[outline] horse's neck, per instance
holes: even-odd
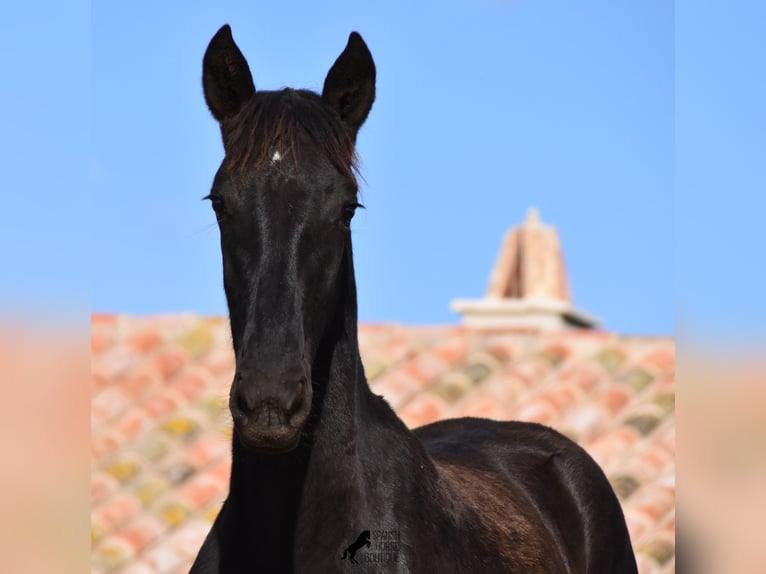
[[[397,481],[396,476],[419,476],[424,467],[432,466],[423,448],[383,399],[372,392],[365,379],[355,336],[352,344],[342,343],[336,350],[332,373],[327,388],[320,420],[316,430],[305,482],[301,507],[301,525],[309,531],[308,536],[319,535],[322,529],[327,529],[329,517],[337,517],[352,532],[357,526],[359,531],[385,525],[369,522],[381,510],[382,498],[400,497],[406,500],[412,493],[401,490],[412,486],[411,482]],[[354,516],[363,522],[352,527]],[[310,528],[313,521],[316,530]]]
[[[237,509],[236,514],[242,517],[247,524],[247,528],[258,530],[262,525],[272,532],[291,532],[293,528],[308,459],[305,452],[297,451],[277,456],[258,456],[246,450],[234,435],[232,449],[232,464],[229,499],[231,506]]]
[[[423,449],[385,402],[371,392],[365,379],[357,341],[356,298],[352,263],[350,263],[351,279],[344,291],[345,300],[340,319],[343,327],[333,339],[321,349],[317,362],[319,381],[315,406],[304,436],[295,451],[274,457],[257,456],[238,445],[236,435],[234,439],[231,490],[230,497],[241,513],[259,517],[257,522],[267,525],[271,534],[291,532],[300,520],[305,528],[320,531],[326,526],[328,512],[342,516],[347,512],[359,512],[373,496],[369,492],[371,477],[391,476],[395,466],[401,472],[409,474],[429,463]]]
[[[339,307],[335,323],[336,327],[332,342],[320,353],[319,370],[324,381],[317,423],[312,432],[312,451],[310,467],[313,472],[339,472],[338,463],[359,464],[359,446],[376,437],[375,427],[379,425],[389,431],[378,436],[399,432],[409,434],[399,420],[384,401],[372,393],[365,378],[358,344],[357,301],[352,251],[350,240],[346,247],[345,260]]]

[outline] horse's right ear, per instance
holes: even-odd
[[[252,97],[255,92],[255,88],[250,70],[247,62],[233,39],[229,24],[222,27],[211,40],[203,58],[203,85],[205,100],[214,118],[220,122],[233,116],[241,109],[242,105]]]

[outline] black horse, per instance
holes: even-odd
[[[355,558],[357,552],[365,546],[369,548],[371,546],[370,537],[370,530],[365,530],[360,534],[356,540],[345,549],[341,558],[343,560],[348,556],[352,563],[357,564],[358,562]]]
[[[247,63],[225,25],[212,39],[203,60],[203,86],[207,104],[221,129],[225,154],[209,196],[220,227],[224,277],[236,363],[229,404],[234,423],[230,492],[192,567],[192,573],[327,573],[348,571],[434,573],[636,573],[636,565],[621,507],[603,472],[584,450],[557,432],[540,425],[466,418],[439,422],[410,431],[382,398],[372,393],[365,378],[357,340],[357,301],[349,226],[357,204],[355,138],[374,101],[376,69],[362,36],[354,32],[326,77],[321,95],[305,90],[256,91]],[[338,558],[350,540],[362,530],[396,532],[398,546],[392,562],[351,564]]]

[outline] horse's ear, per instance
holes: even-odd
[[[250,70],[246,60],[232,38],[231,27],[227,24],[222,27],[211,40],[203,58],[203,85],[205,100],[214,118],[220,122],[235,115],[241,108],[243,104],[251,98],[255,92],[255,88]]]
[[[322,95],[323,99],[338,112],[341,118],[351,129],[354,137],[366,119],[375,98],[375,82],[376,70],[370,51],[361,36],[356,32],[351,32],[346,47],[330,69],[325,80]]]

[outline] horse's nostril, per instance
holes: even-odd
[[[294,395],[290,400],[287,405],[287,411],[289,415],[300,409],[303,401],[303,393],[299,391],[299,392]]]
[[[305,399],[307,382],[305,378],[301,378],[298,383],[297,393],[296,391],[288,402],[286,408],[288,415],[291,415],[298,411],[302,408]]]
[[[236,406],[241,413],[244,414],[252,410],[248,403],[247,399],[244,395],[244,393],[239,392],[236,396]]]

